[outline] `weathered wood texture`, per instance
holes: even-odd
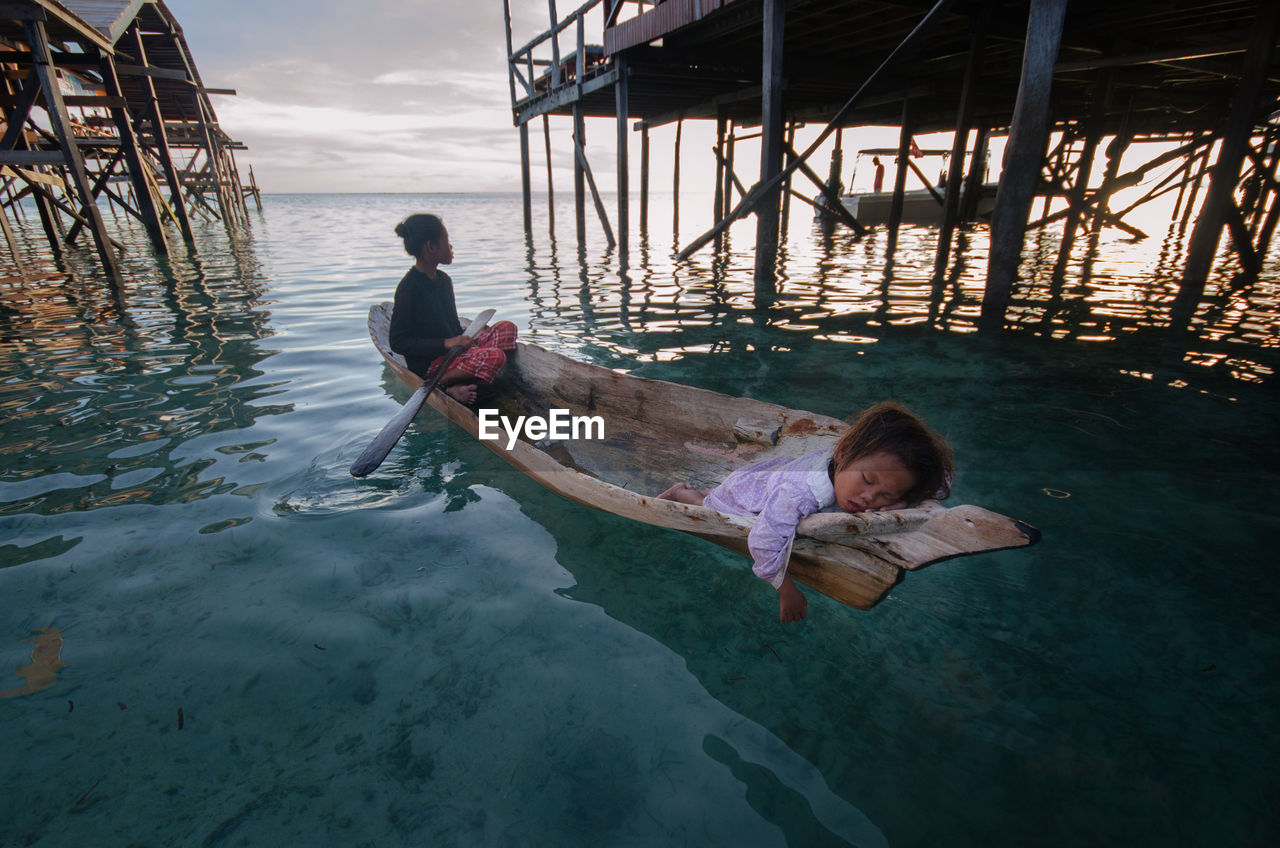
[[[521,344],[497,384],[497,407],[503,415],[547,415],[550,409],[565,409],[575,416],[601,416],[605,422],[605,439],[535,444],[521,440],[508,450],[505,439],[481,443],[548,488],[572,500],[634,520],[691,533],[744,554],[753,519],[655,498],[671,483],[682,480],[699,487],[713,486],[742,465],[777,455],[797,456],[835,441],[846,425],[837,419],[754,400],[624,374],[579,362],[532,345]],[[954,557],[1033,544],[1040,535],[1033,528],[976,506],[944,507],[934,501],[916,508],[882,513],[819,513],[801,521],[790,567],[795,578],[849,606],[865,610],[877,604],[907,571]],[[391,305],[387,302],[370,308],[369,333],[388,364],[401,380],[415,388],[422,383],[387,346]],[[433,393],[427,402],[474,437],[480,432],[476,413],[441,393]]]

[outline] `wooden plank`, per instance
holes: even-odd
[[[156,67],[125,64],[116,65],[116,71],[119,76],[125,76],[136,77],[140,76],[188,83],[192,82],[187,72],[183,70]]]
[[[39,166],[62,166],[66,164],[66,156],[60,151],[38,151],[9,150],[0,152],[0,165],[10,165],[26,167]]]
[[[12,168],[5,166],[0,169],[0,176],[11,178],[20,178],[29,183],[39,183],[57,188],[63,191],[68,190],[65,181],[57,175],[19,168]]]

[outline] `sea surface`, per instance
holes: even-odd
[[[625,266],[592,219],[580,251],[569,205],[557,203],[554,238],[540,197],[531,241],[522,235],[519,195],[267,195],[245,228],[199,221],[196,244],[157,260],[135,224],[107,216],[127,252],[125,283],[113,289],[82,246],[55,268],[33,213],[16,226],[24,267],[0,253],[0,846],[462,845],[1263,846],[1279,844],[1278,787],[1280,456],[1280,263],[1274,251],[1258,280],[1239,279],[1223,260],[1190,327],[1170,326],[1186,231],[1158,219],[1141,242],[1110,229],[1080,239],[1062,275],[1055,277],[1059,229],[1032,236],[1004,332],[976,332],[987,245],[982,225],[960,236],[957,265],[934,282],[935,229],[905,227],[890,261],[885,233],[827,232],[793,206],[775,299],[755,296],[751,221],[683,264],[672,255],[710,224],[711,197],[684,196],[677,227],[670,195],[652,197],[648,233],[633,232]],[[546,491],[427,409],[374,476],[353,480],[347,467],[407,398],[368,340],[364,319],[410,265],[391,228],[417,210],[443,214],[456,251],[452,274],[462,315],[492,307],[530,340],[586,362],[842,417],[885,397],[905,401],[952,441],[959,463],[953,503],[976,503],[1039,527],[1039,546],[954,560],[911,574],[873,611],[853,611],[811,590],[805,623],[779,624],[776,596],[743,558],[692,537],[599,513]]]

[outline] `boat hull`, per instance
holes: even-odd
[[[576,417],[602,417],[605,438],[533,443],[522,438],[508,447],[508,438],[480,440],[482,444],[549,489],[576,502],[645,523],[687,532],[746,555],[752,519],[655,497],[673,482],[684,481],[699,487],[711,487],[741,465],[780,454],[797,456],[835,441],[847,425],[837,419],[767,403],[620,373],[521,343],[497,381],[494,408],[513,421],[517,415],[549,416],[552,409],[562,409]],[[849,606],[866,610],[879,603],[907,571],[958,556],[1033,544],[1040,534],[1025,524],[975,506],[945,507],[931,501],[919,507],[883,513],[819,513],[801,521],[788,570],[793,578]],[[387,345],[391,303],[372,306],[369,317],[370,336],[392,371],[411,388],[423,383]],[[427,403],[477,439],[481,426],[477,413],[441,392],[432,392]]]

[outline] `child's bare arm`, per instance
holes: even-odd
[[[807,600],[788,574],[784,578],[778,590],[780,605],[780,621],[787,622],[803,620],[806,616]]]

